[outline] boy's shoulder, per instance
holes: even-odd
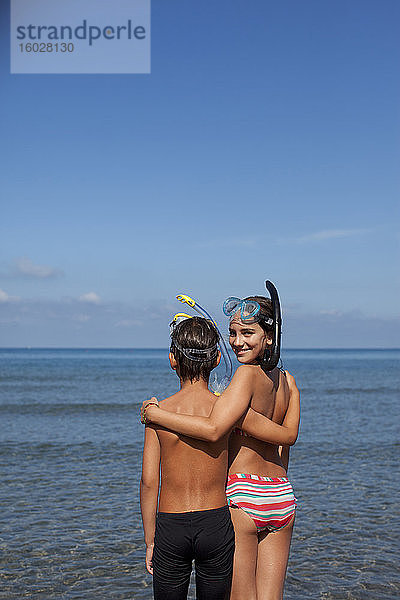
[[[171,407],[175,405],[179,400],[179,392],[176,392],[170,396],[160,401],[159,402],[160,407],[164,409],[168,409],[168,407]]]
[[[200,407],[208,407],[213,405],[217,398],[213,393],[208,390],[203,393],[194,395],[189,391],[183,392],[181,390],[161,401],[158,404],[165,410],[181,412],[182,411],[188,414],[194,414],[198,411],[192,412],[195,407],[200,408],[200,413],[202,412]]]
[[[159,401],[160,406],[161,405],[165,405],[172,402],[176,401],[177,393],[175,393],[168,397],[164,398],[164,399]]]

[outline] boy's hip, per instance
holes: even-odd
[[[170,549],[176,549],[179,553],[185,548],[203,548],[207,547],[211,551],[211,547],[215,548],[229,544],[234,537],[234,532],[229,509],[227,505],[214,509],[181,513],[166,513],[162,512],[158,513],[156,521],[155,546],[167,544]]]
[[[159,511],[157,514],[157,520],[168,521],[173,521],[186,522],[190,523],[199,521],[208,520],[219,519],[225,515],[229,515],[229,509],[227,503],[222,506],[217,508],[196,511],[174,512],[167,512]]]

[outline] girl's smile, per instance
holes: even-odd
[[[247,324],[242,322],[238,312],[231,320],[229,328],[229,342],[239,362],[243,364],[257,364],[260,356],[262,356],[268,343],[271,343],[262,327],[257,323]]]

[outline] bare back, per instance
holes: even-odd
[[[229,442],[229,473],[253,473],[268,476],[280,476],[287,475],[278,451],[278,446],[264,442],[248,436],[239,435],[232,433]],[[250,405],[255,411],[262,414],[278,424],[282,425],[289,403],[289,389],[284,374],[276,368],[266,375],[259,366],[249,365],[245,368],[253,369],[254,385],[252,399]]]
[[[181,512],[205,510],[218,508],[226,504],[225,488],[228,462],[228,435],[216,442],[209,442],[198,440],[157,427],[156,431],[161,445],[161,486],[159,502],[159,511],[164,512]],[[160,403],[161,407],[165,410],[176,413],[208,417],[211,412],[217,397],[207,390],[193,391],[190,387],[186,390],[182,390]]]

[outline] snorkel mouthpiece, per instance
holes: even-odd
[[[272,345],[267,347],[264,353],[264,355],[261,361],[261,367],[266,372],[273,370],[278,364],[280,357],[281,335],[281,314],[280,303],[277,289],[271,281],[267,280],[265,284],[271,298],[273,315],[273,330]]]
[[[195,308],[196,304],[196,303],[193,299],[188,296],[183,294],[180,294],[176,296],[177,300],[183,303],[184,303],[188,304],[191,308]]]

